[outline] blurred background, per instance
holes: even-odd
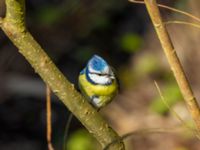
[[[125,139],[127,150],[199,150],[200,143],[193,132],[194,126],[166,59],[162,50],[144,6],[140,4],[136,4],[121,0],[53,0],[30,0],[26,2],[26,20],[28,29],[45,50],[59,68],[71,82],[77,85],[77,78],[80,71],[85,65],[87,61],[92,55],[97,54],[103,57],[113,66],[120,81],[121,89],[119,94],[113,102],[99,111],[109,123],[120,135],[143,129],[161,128],[167,131],[157,134],[135,134]],[[46,138],[46,119],[45,84],[4,34],[1,30],[0,33],[0,150],[42,150],[47,149]],[[199,86],[200,84],[200,71],[198,67],[200,63],[199,39],[200,33],[199,29],[189,26],[172,24],[167,26],[176,50],[180,58],[198,101],[200,98]],[[69,113],[66,107],[52,94],[52,106],[53,144],[56,150],[62,149],[63,144],[67,143],[67,150],[95,150],[100,148],[94,141],[94,140],[84,128],[79,121],[74,118],[71,124],[67,141],[63,141],[65,127]],[[200,0],[169,0],[161,1],[157,2],[180,9],[200,17]],[[164,20],[183,20],[192,22],[192,20],[182,15],[167,10],[161,9],[162,15]],[[182,119],[182,121],[171,112],[162,101],[153,81],[157,81],[164,97],[171,109],[175,111]],[[5,16],[5,11],[4,0],[0,0],[0,16]],[[189,128],[186,128],[184,124],[188,124]]]

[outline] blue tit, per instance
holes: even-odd
[[[112,101],[112,100],[116,95],[118,91],[118,83],[116,78],[111,67],[108,64],[103,58],[97,55],[94,55],[88,62],[85,68],[80,72],[79,79],[79,87],[82,93],[86,98],[94,107],[99,109],[107,104]]]

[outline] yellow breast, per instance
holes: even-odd
[[[118,86],[116,80],[111,84],[109,85],[95,85],[87,81],[86,76],[85,74],[81,74],[80,76],[79,74],[79,83],[83,90],[84,90],[85,94],[89,95],[88,96],[92,95],[107,96],[115,95],[115,94],[118,90]]]

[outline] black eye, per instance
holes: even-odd
[[[98,76],[103,76],[104,74],[97,73]]]
[[[90,74],[94,74],[100,76],[106,76],[108,74],[98,73],[94,72],[90,72]]]
[[[102,76],[102,74],[94,72],[90,72],[90,74],[94,74],[100,76]]]

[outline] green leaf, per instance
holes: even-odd
[[[138,35],[134,33],[129,33],[127,34],[126,34],[121,37],[120,44],[123,50],[129,53],[135,52],[138,51],[141,46],[143,41],[141,37]]]
[[[62,10],[50,5],[45,7],[44,7],[38,11],[40,12],[37,13],[37,17],[36,15],[38,21],[43,24],[47,25],[51,25],[56,22],[60,19],[63,13]]]
[[[95,140],[86,130],[81,129],[76,131],[69,137],[69,138],[67,142],[67,150],[91,150],[98,149],[96,148],[97,144]]]

